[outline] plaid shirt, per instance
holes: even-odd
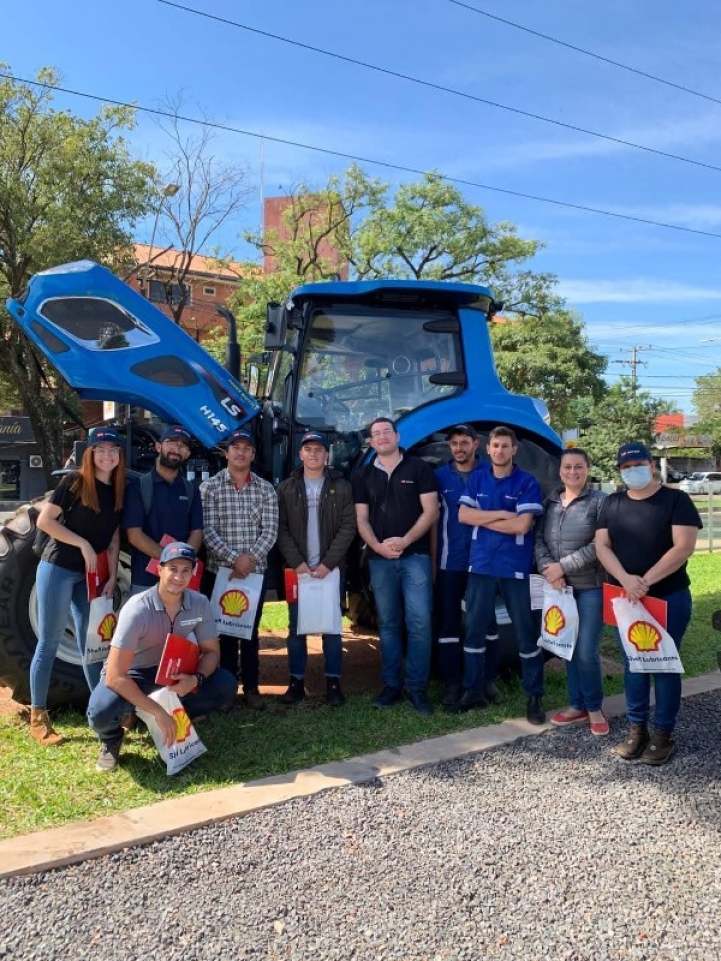
[[[237,557],[242,554],[252,555],[256,561],[256,572],[263,573],[267,567],[267,555],[276,542],[279,516],[277,496],[272,485],[251,472],[248,483],[238,491],[227,467],[202,484],[200,490],[203,508],[204,524],[204,541],[208,551],[208,569],[215,574],[221,566],[232,567]]]

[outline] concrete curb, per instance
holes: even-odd
[[[77,822],[58,828],[0,841],[0,878],[39,872],[76,863],[195,829],[225,819],[250,813],[300,797],[305,797],[333,788],[348,786],[460,757],[511,743],[519,738],[548,732],[552,725],[532,726],[523,719],[513,719],[499,724],[476,728],[354,758],[341,762],[335,762],[186,797],[169,800],[86,822]],[[716,672],[683,681],[683,697],[721,689],[721,674]],[[608,717],[620,717],[625,711],[625,696],[619,695],[605,699],[604,709]]]

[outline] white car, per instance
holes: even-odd
[[[721,493],[721,472],[694,472],[688,477],[680,482],[679,488],[689,493],[702,494],[717,493]]]

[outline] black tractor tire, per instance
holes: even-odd
[[[32,549],[36,533],[36,519],[45,497],[20,507],[0,531],[0,684],[10,688],[13,699],[24,704],[30,704],[29,670],[37,641],[31,613],[34,609],[34,586],[38,560]],[[87,704],[89,693],[84,677],[79,654],[69,632],[54,662],[47,707],[72,706],[82,708]]]

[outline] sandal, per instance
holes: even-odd
[[[588,722],[588,711],[584,709],[581,710],[569,707],[555,713],[550,719],[551,724],[557,726],[568,726],[584,724]]]

